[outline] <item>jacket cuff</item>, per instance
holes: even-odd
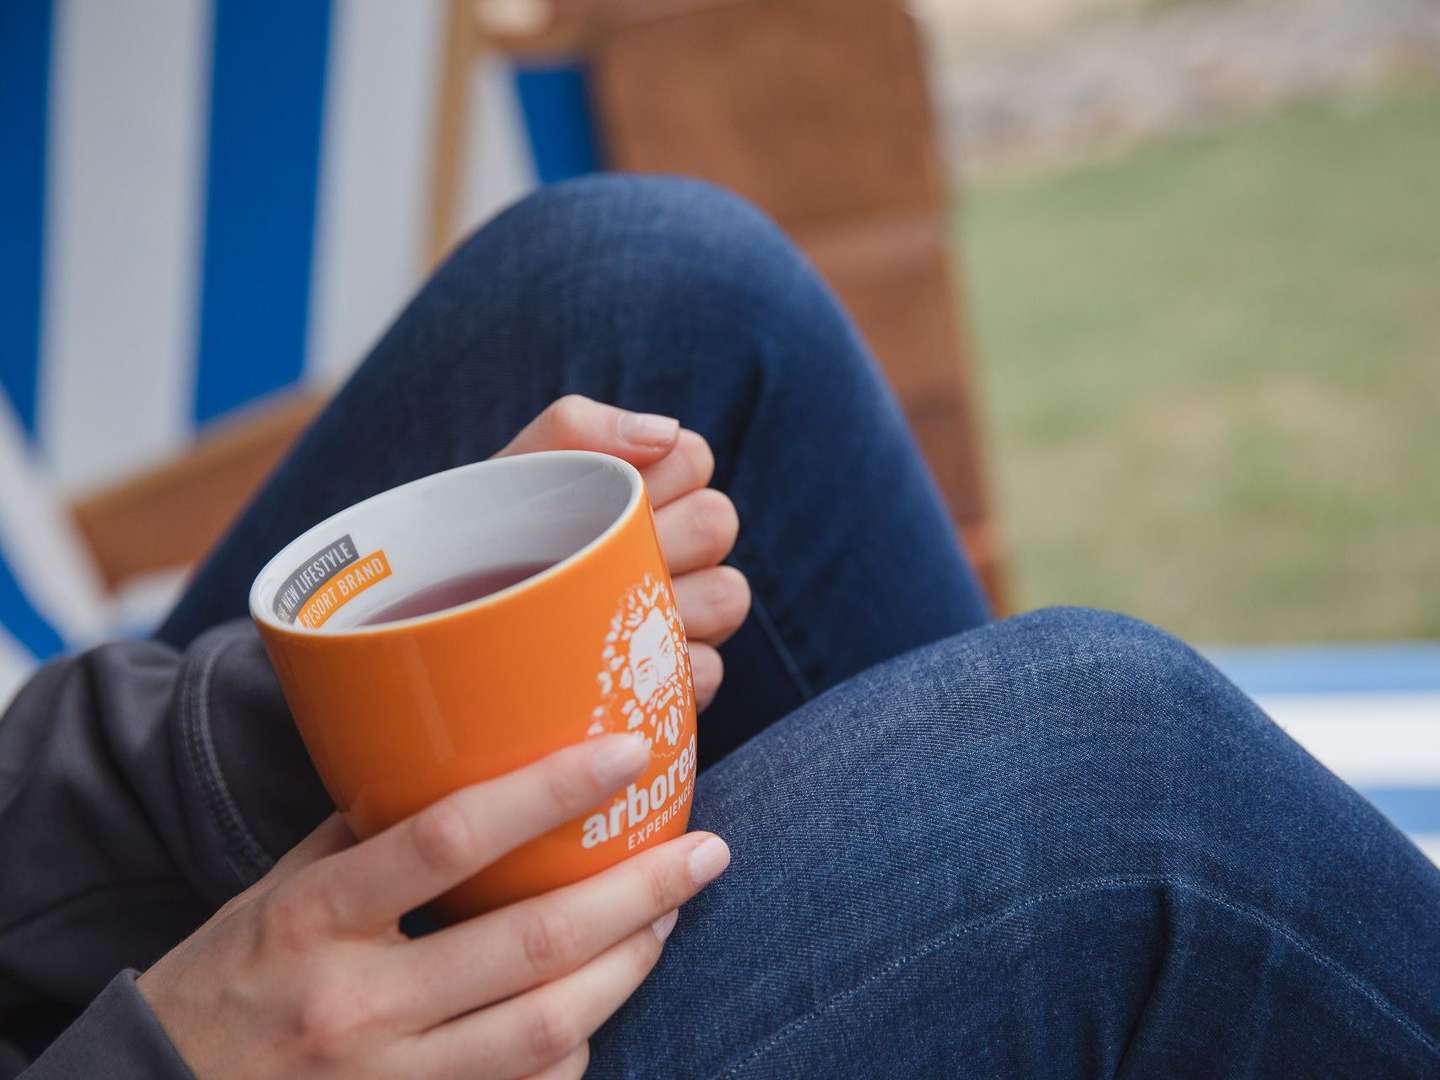
[[[204,812],[191,818],[192,844],[202,874],[197,886],[216,907],[259,878],[281,857],[335,810],[310,760],[255,628],[248,619],[223,624],[201,636],[186,653],[175,698],[177,715],[176,763],[187,806],[204,806]]]
[[[21,1080],[77,1080],[104,1077],[108,1080],[196,1080],[193,1073],[179,1054],[135,984],[137,972],[130,968],[117,974],[87,1008],[22,1075]]]

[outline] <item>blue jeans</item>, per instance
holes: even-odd
[[[701,723],[702,760],[692,824],[724,835],[735,853],[731,871],[687,907],[655,973],[593,1040],[592,1076],[1416,1076],[1440,1074],[1440,873],[1366,802],[1309,757],[1203,659],[1176,639],[1129,618],[1085,610],[1048,610],[993,624],[898,410],[844,312],[780,233],[744,203],[698,183],[603,177],[549,188],[500,216],[463,245],[408,308],[234,526],[160,633],[175,645],[244,610],[248,582],[269,554],[317,520],[381,488],[492,453],[548,402],[568,391],[676,417],[708,437],[743,526],[732,560],[752,581],[754,614],[723,650],[727,681]]]

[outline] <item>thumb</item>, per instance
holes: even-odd
[[[619,457],[637,466],[645,466],[658,460],[674,449],[679,433],[678,419],[653,414],[633,412],[577,395],[568,395],[557,400],[548,407],[495,456],[502,457],[539,451],[572,449],[598,451]]]

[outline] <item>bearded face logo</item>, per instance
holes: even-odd
[[[643,706],[674,679],[678,668],[675,643],[666,620],[658,609],[652,609],[631,637],[627,662],[632,682],[632,689],[637,702]]]
[[[647,574],[641,583],[627,591],[611,621],[602,652],[602,668],[597,676],[602,702],[593,711],[587,734],[640,731],[654,755],[669,757],[679,750],[685,718],[693,703],[689,658],[683,626],[667,584]]]

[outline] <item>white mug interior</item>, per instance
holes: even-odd
[[[634,467],[617,458],[587,451],[552,451],[479,462],[437,473],[375,495],[336,514],[302,534],[278,552],[259,573],[250,591],[251,616],[272,626],[319,634],[374,631],[432,615],[365,625],[368,620],[399,601],[459,577],[524,564],[549,564],[534,575],[456,608],[493,601],[582,556],[625,519],[643,492],[643,482]]]

